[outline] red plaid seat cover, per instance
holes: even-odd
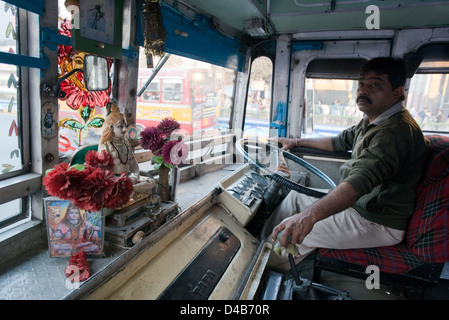
[[[361,265],[377,265],[381,271],[389,273],[403,273],[416,267],[425,262],[437,263],[449,261],[449,171],[449,137],[433,135],[427,137],[431,142],[431,151],[428,168],[424,178],[417,188],[417,203],[404,239],[399,245],[373,248],[339,250],[329,249],[319,249],[318,254]]]

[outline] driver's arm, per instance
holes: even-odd
[[[305,237],[312,229],[314,224],[319,221],[339,212],[349,207],[356,202],[359,196],[353,186],[346,182],[342,182],[326,196],[308,207],[304,210],[284,220],[273,229],[272,236],[273,241],[279,240],[281,246],[285,248],[289,244],[301,244]],[[278,233],[282,231],[281,239],[278,239]]]
[[[307,147],[331,152],[334,151],[334,148],[331,137],[320,137],[318,138],[269,138],[270,141],[277,141],[282,144],[282,150],[289,150],[296,146]]]

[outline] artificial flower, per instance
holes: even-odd
[[[79,167],[72,167],[68,169],[66,173],[69,181],[69,185],[67,189],[64,189],[65,193],[61,195],[60,199],[70,199],[77,196],[79,194],[79,190],[83,189],[85,177],[91,172],[92,168],[88,167],[81,166]]]
[[[154,155],[157,156],[161,155],[163,144],[164,146],[164,141],[160,131],[157,127],[146,127],[141,133],[141,138],[140,143],[143,148],[149,150],[151,150]]]
[[[175,119],[166,117],[168,118],[161,119],[163,120],[158,124],[157,128],[159,129],[161,133],[167,137],[169,137],[172,132],[178,129],[180,129],[180,125]]]
[[[53,169],[49,170],[43,179],[43,182],[47,189],[50,194],[54,194],[59,193],[63,190],[69,186],[68,176],[67,178],[66,172],[68,168],[68,163],[62,163],[54,167]]]
[[[80,171],[74,168],[69,168],[67,163],[62,163],[54,167],[54,169],[48,171],[46,175],[43,179],[43,182],[46,187],[47,191],[52,195],[56,196],[62,199],[68,199],[78,192],[81,186],[86,174],[84,171]]]
[[[187,158],[188,152],[188,147],[182,140],[183,136],[179,124],[175,119],[166,117],[155,127],[146,127],[141,133],[140,145],[147,150],[151,150],[154,155],[151,161],[155,164],[154,168],[158,170],[162,164],[170,168],[171,168],[175,165],[179,165]]]
[[[163,161],[168,164],[171,165],[178,165],[182,163],[187,157],[188,153],[188,148],[186,144],[181,140],[175,141],[177,140],[172,140],[170,141],[169,141],[164,145],[162,149],[162,153]]]
[[[110,163],[109,154],[100,154],[96,151],[90,151],[86,157],[86,163],[83,165],[76,165],[69,167],[67,163],[62,163],[49,170],[43,180],[43,184],[49,194],[64,200],[71,200],[79,209],[94,212],[100,211],[104,207],[113,209],[117,209],[128,202],[133,190],[132,180],[124,173],[118,178],[113,173],[113,163]]]
[[[112,156],[106,151],[104,150],[100,152],[94,152],[94,150],[91,150],[86,153],[85,157],[85,161],[88,166],[101,168],[102,170],[106,170],[113,171],[114,165],[114,160]]]
[[[113,193],[114,183],[114,179],[115,177],[111,171],[104,171],[99,168],[97,168],[84,178],[84,184],[80,192],[78,197],[74,199],[75,205],[79,208],[84,208],[88,211],[97,211],[101,210],[104,205],[104,201]]]
[[[78,275],[78,280],[80,281],[84,281],[89,278],[90,274],[90,270],[85,251],[80,251],[80,252],[73,254],[71,258],[69,260],[69,265],[65,270],[65,274],[67,278],[68,278],[77,271]]]
[[[120,177],[116,179],[114,184],[113,193],[105,201],[105,207],[112,208],[119,208],[123,206],[128,202],[131,195],[133,191],[133,185],[131,181],[125,172],[123,172]]]

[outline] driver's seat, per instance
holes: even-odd
[[[421,299],[429,297],[431,287],[435,286],[439,280],[441,272],[445,262],[449,262],[449,137],[433,135],[427,137],[431,142],[431,152],[429,156],[426,173],[417,189],[417,202],[410,223],[403,241],[399,245],[385,247],[341,250],[325,249],[318,249],[315,257],[314,268],[314,282],[320,283],[321,270],[332,271],[366,280],[370,273],[366,273],[367,266],[373,265],[378,267],[380,271],[380,283],[400,287],[404,289],[409,298]]]

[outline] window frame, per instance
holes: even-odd
[[[426,77],[436,75],[445,75],[449,80],[449,73],[447,68],[435,68],[431,70],[427,69],[422,69],[418,68],[414,76],[415,79],[411,78],[408,84],[406,100],[405,105],[406,109],[414,116],[417,114],[413,114],[411,109],[412,105],[411,106],[410,96],[414,99],[415,93],[411,90],[416,88],[416,85],[412,84],[413,80],[416,80],[416,76],[422,75]],[[445,122],[446,124],[445,128],[448,128],[447,130],[430,129],[426,126],[430,124],[428,122],[422,123],[417,118],[417,121],[422,131],[426,134],[434,134],[449,135],[449,119],[448,117]],[[445,95],[441,97],[442,100],[441,105],[446,105],[448,100],[444,100],[449,95],[448,90],[449,92],[449,87],[448,87]],[[448,80],[445,81],[449,85]],[[447,116],[447,108],[446,110],[446,118]],[[423,108],[427,105],[424,104]],[[418,111],[415,112],[418,113]]]
[[[405,104],[407,109],[412,113],[414,99],[417,92],[411,91],[417,88],[416,87],[413,82],[416,81],[416,76],[422,75],[426,77],[431,77],[434,75],[445,75],[448,80],[449,74],[449,55],[448,51],[449,47],[449,41],[444,41],[442,42],[439,41],[435,42],[430,42],[421,46],[416,50],[416,54],[410,54],[410,64],[413,68],[414,72],[408,80],[406,91],[406,99]],[[420,123],[419,118],[418,118],[417,122],[425,134],[434,134],[449,135],[449,129],[447,130],[430,129],[425,127],[430,123]],[[446,105],[449,101],[444,99],[448,98],[449,92],[449,87],[447,87],[444,96],[442,96],[441,106]],[[426,96],[427,100],[427,93],[422,92],[417,94],[418,95]],[[449,128],[449,119],[445,119],[447,124],[446,128]],[[419,61],[419,66],[416,62],[417,58]],[[418,113],[421,109],[421,108],[415,112]],[[427,107],[424,104],[422,108]],[[431,64],[435,62],[435,66]]]
[[[269,93],[270,97],[270,101],[268,107],[267,132],[267,136],[262,138],[270,138],[271,117],[273,105],[274,82],[275,72],[274,68],[275,64],[271,56],[267,54],[260,54],[252,57],[251,66],[248,74],[247,85],[247,90],[245,98],[244,113],[241,130],[242,130],[242,136],[246,136],[248,130],[255,128],[250,126],[247,128],[247,119],[258,120],[261,118],[248,118],[248,107],[253,104],[249,99],[249,91],[251,87],[252,82],[259,80],[253,79],[254,71],[253,67],[255,62],[256,62],[260,59],[268,59],[271,63],[270,91]],[[266,119],[261,119],[264,123]],[[256,131],[259,127],[256,126]],[[258,111],[256,114],[258,115]]]
[[[32,134],[40,131],[40,119],[37,127],[30,122],[40,113],[41,102],[40,97],[40,81],[35,84],[31,79],[40,79],[41,70],[14,64],[19,67],[20,76],[18,100],[18,121],[20,121],[21,137],[20,143],[23,160],[23,168],[5,176],[0,180],[0,194],[1,192],[0,205],[16,199],[22,199],[22,212],[8,219],[9,223],[0,225],[0,244],[4,245],[26,230],[39,224],[43,221],[42,197],[42,159],[42,152],[35,152],[40,149],[36,144],[43,144],[40,135]],[[37,13],[17,7],[19,23],[19,50],[18,54],[28,57],[38,57],[40,50],[40,40],[39,36],[40,22]],[[41,164],[36,167],[36,163]]]
[[[21,148],[20,153],[21,151],[22,162],[23,168],[0,175],[0,181],[27,173],[30,171],[30,148],[29,139],[25,139],[24,137],[29,137],[29,126],[22,125],[25,123],[29,124],[29,96],[25,89],[29,87],[29,82],[26,68],[19,65],[14,65],[18,68],[19,78],[19,90],[17,96],[17,115],[18,126],[20,129],[20,139],[19,144]],[[18,28],[19,26],[18,35],[19,33],[18,42],[18,51],[16,54],[27,56],[29,52],[26,52],[28,38],[26,32],[28,27],[27,14],[26,10],[16,7],[18,11]]]

